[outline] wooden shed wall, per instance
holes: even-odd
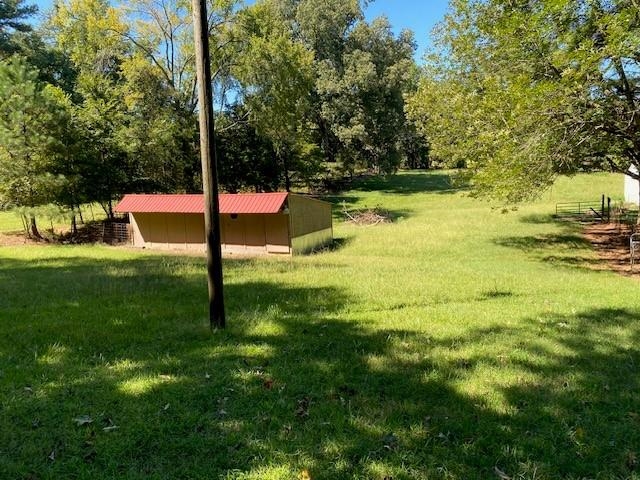
[[[288,215],[283,214],[255,215],[246,214],[237,216],[225,215],[220,215],[221,236],[222,251],[240,253],[290,253],[289,230]],[[133,232],[133,246],[150,248],[190,250],[195,251],[204,251],[206,247],[205,242],[204,216],[199,214],[139,213],[129,214]]]
[[[330,203],[299,195],[290,194],[288,200],[291,230],[291,244],[293,253],[303,253],[329,243],[333,240],[332,221],[332,208]]]
[[[204,216],[200,214],[176,214],[154,213],[135,213],[130,215],[130,220],[133,232],[133,245],[139,247],[203,251],[205,241]]]
[[[262,253],[290,253],[288,222],[287,214],[241,214],[233,216],[224,213],[221,217],[221,237],[223,250],[231,252]]]

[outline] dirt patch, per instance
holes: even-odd
[[[40,245],[48,243],[48,242],[44,240],[38,241],[34,239],[27,238],[23,232],[5,232],[0,234],[0,246],[15,246],[36,245]]]
[[[600,270],[612,270],[623,275],[635,277],[640,279],[640,265],[635,265],[632,272],[630,265],[629,237],[633,233],[630,227],[625,225],[610,223],[605,224],[597,223],[588,225],[584,228],[584,236],[593,246],[601,261],[592,265],[592,268]]]
[[[0,232],[0,246],[21,246],[55,244],[61,245],[76,244],[90,244],[103,243],[113,245],[123,243],[116,235],[116,225],[120,222],[110,222],[96,221],[78,225],[77,232],[73,233],[68,229],[58,229],[53,233],[49,230],[41,230],[42,239],[25,237],[24,231],[4,232]]]

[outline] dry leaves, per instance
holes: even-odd
[[[371,209],[352,210],[348,211],[344,205],[343,208],[343,213],[348,221],[357,225],[364,226],[370,226],[382,223],[391,223],[393,219],[389,211],[378,207]]]

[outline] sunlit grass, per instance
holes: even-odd
[[[122,478],[312,479],[475,479],[498,478],[496,471],[521,479],[636,479],[640,440],[640,333],[637,280],[586,267],[598,257],[580,236],[579,226],[553,220],[554,202],[621,196],[621,176],[599,175],[562,179],[537,202],[503,214],[501,208],[451,189],[445,172],[402,174],[384,181],[369,180],[341,198],[352,207],[381,205],[398,216],[394,224],[360,227],[337,221],[334,230],[341,247],[306,257],[227,260],[224,266],[228,329],[211,334],[207,321],[204,259],[98,246],[0,247],[0,471],[5,478]]]
[[[69,230],[70,226],[70,220],[60,215],[56,215],[54,218],[50,218],[45,214],[36,216],[38,228],[45,234],[50,233],[52,229],[56,234]],[[0,209],[0,233],[9,233],[14,234],[24,232],[24,224],[18,211],[14,210],[4,211]],[[99,204],[86,204],[81,207],[82,219],[87,222],[99,220],[106,218],[106,214]]]

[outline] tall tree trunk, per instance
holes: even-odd
[[[291,182],[288,169],[286,165],[286,159],[285,161],[285,167],[284,171],[285,183],[285,188],[286,192],[290,192],[291,190]]]
[[[32,236],[30,235],[29,226],[29,220],[26,215],[22,214],[21,215],[21,219],[24,231],[26,236],[28,237]]]
[[[289,169],[289,160],[288,162],[289,150],[285,147],[281,147],[276,150],[276,154],[279,156],[282,163],[285,185],[285,190],[290,193],[291,187],[291,183]]]
[[[30,220],[29,218],[31,235],[33,235],[34,238],[41,239],[43,238],[38,229],[35,216],[34,215],[30,215]]]

